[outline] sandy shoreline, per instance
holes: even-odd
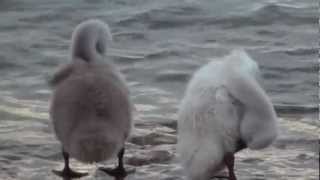
[[[236,165],[236,173],[240,179],[261,180],[284,180],[288,179],[303,180],[315,180],[318,178],[319,160],[319,147],[317,135],[320,133],[317,126],[307,124],[298,116],[286,115],[280,118],[281,130],[280,136],[276,142],[270,147],[261,151],[255,151],[245,150],[237,154]],[[125,179],[130,180],[151,179],[156,180],[176,180],[183,179],[182,170],[178,162],[175,150],[176,136],[176,121],[174,113],[161,116],[148,114],[148,112],[157,110],[148,106],[137,105],[139,114],[144,114],[136,117],[136,123],[134,131],[130,140],[127,144],[127,152],[125,157],[126,167],[135,168],[136,172]],[[61,179],[50,172],[53,169],[61,169],[63,165],[63,161],[60,152],[60,145],[55,139],[48,121],[39,120],[30,122],[28,132],[23,132],[24,127],[20,131],[25,135],[13,138],[17,132],[9,131],[5,134],[2,133],[2,143],[0,163],[1,174],[0,179],[10,180],[13,179],[28,179],[32,180],[41,179]],[[102,166],[103,164],[86,165],[72,159],[72,167],[80,171],[84,171],[89,172],[89,176],[81,179],[85,180],[98,179],[112,179],[103,173],[96,170],[98,166]],[[112,167],[113,161],[109,161],[105,164]]]

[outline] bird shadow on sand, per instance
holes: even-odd
[[[112,177],[110,176],[106,179],[109,180],[126,180],[126,177]],[[61,177],[62,180],[80,180],[83,178],[77,178],[65,177]]]
[[[106,177],[106,180],[125,180],[129,178],[127,177],[135,173],[135,169],[130,169],[129,167],[129,170],[125,173],[127,174],[114,176],[106,174],[102,175]],[[73,177],[63,176],[60,174],[58,174],[54,172],[55,175],[59,177],[63,180],[80,180],[88,175],[87,173],[83,173],[86,174],[80,177]]]

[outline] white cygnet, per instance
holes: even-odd
[[[227,166],[230,180],[236,180],[234,169],[234,154],[239,151],[245,148],[256,150],[264,148],[271,144],[276,139],[278,132],[277,117],[272,104],[266,93],[259,84],[260,77],[257,63],[249,57],[245,51],[241,50],[234,50],[231,54],[223,58],[222,61],[213,61],[198,70],[193,76],[188,86],[179,109],[178,117],[178,152],[180,155],[181,161],[186,173],[187,177],[192,180],[208,180],[213,177],[218,177],[218,172]]]
[[[81,173],[71,170],[69,166],[69,156],[85,163],[91,163],[104,161],[109,159],[115,155],[118,155],[119,164],[116,169],[99,168],[108,174],[114,176],[126,176],[127,173],[123,166],[124,145],[126,140],[129,136],[132,124],[132,105],[129,98],[129,91],[125,81],[119,70],[109,61],[105,57],[107,47],[112,40],[112,37],[108,25],[101,21],[97,20],[87,20],[78,25],[75,29],[72,35],[71,54],[71,61],[57,72],[52,79],[50,83],[53,88],[53,96],[51,102],[50,113],[57,139],[61,142],[65,165],[63,171],[53,171],[58,175],[71,178],[84,176],[88,173]]]

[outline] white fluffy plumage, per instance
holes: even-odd
[[[98,20],[87,20],[76,27],[72,35],[71,56],[71,62],[60,69],[54,76],[50,82],[54,90],[50,110],[50,115],[53,122],[54,128],[57,138],[61,143],[64,151],[80,161],[89,163],[102,161],[108,159],[117,153],[122,148],[130,132],[131,126],[131,104],[129,98],[129,92],[124,79],[118,70],[113,66],[111,62],[105,59],[105,53],[108,45],[112,39],[108,25]]]
[[[225,153],[236,153],[239,140],[245,142],[246,146],[251,149],[261,149],[266,147],[274,141],[278,134],[277,119],[272,103],[265,92],[259,84],[260,77],[257,63],[249,57],[245,51],[241,50],[234,50],[231,54],[225,57],[220,61],[212,61],[198,70],[191,79],[179,109],[178,132],[178,152],[188,177],[193,180],[208,180],[225,167],[223,159]]]

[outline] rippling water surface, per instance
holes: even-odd
[[[59,65],[68,61],[68,49],[71,33],[74,27],[83,20],[91,18],[99,18],[110,25],[114,39],[109,55],[119,67],[129,82],[133,100],[137,107],[135,141],[128,144],[129,150],[127,160],[129,165],[135,166],[140,157],[145,164],[137,169],[137,173],[127,179],[182,179],[174,151],[176,118],[175,112],[188,80],[195,70],[206,63],[228,54],[232,48],[245,48],[251,56],[259,62],[263,74],[264,86],[277,108],[278,112],[287,114],[281,122],[283,130],[279,141],[272,147],[262,152],[250,153],[246,152],[239,154],[239,179],[316,179],[318,167],[318,148],[317,133],[319,133],[316,115],[318,100],[318,35],[318,4],[312,0],[226,0],[222,1],[206,0],[106,0],[50,0],[46,1],[32,0],[1,0],[0,5],[0,160],[0,179],[58,179],[49,171],[54,168],[61,168],[62,162],[59,152],[60,148],[53,135],[47,113],[50,90],[45,82]],[[106,178],[97,172],[95,165],[85,165],[73,161],[76,168],[91,172],[89,179]],[[150,144],[136,143],[149,138],[152,138]],[[165,159],[153,158],[153,156],[159,156]]]

